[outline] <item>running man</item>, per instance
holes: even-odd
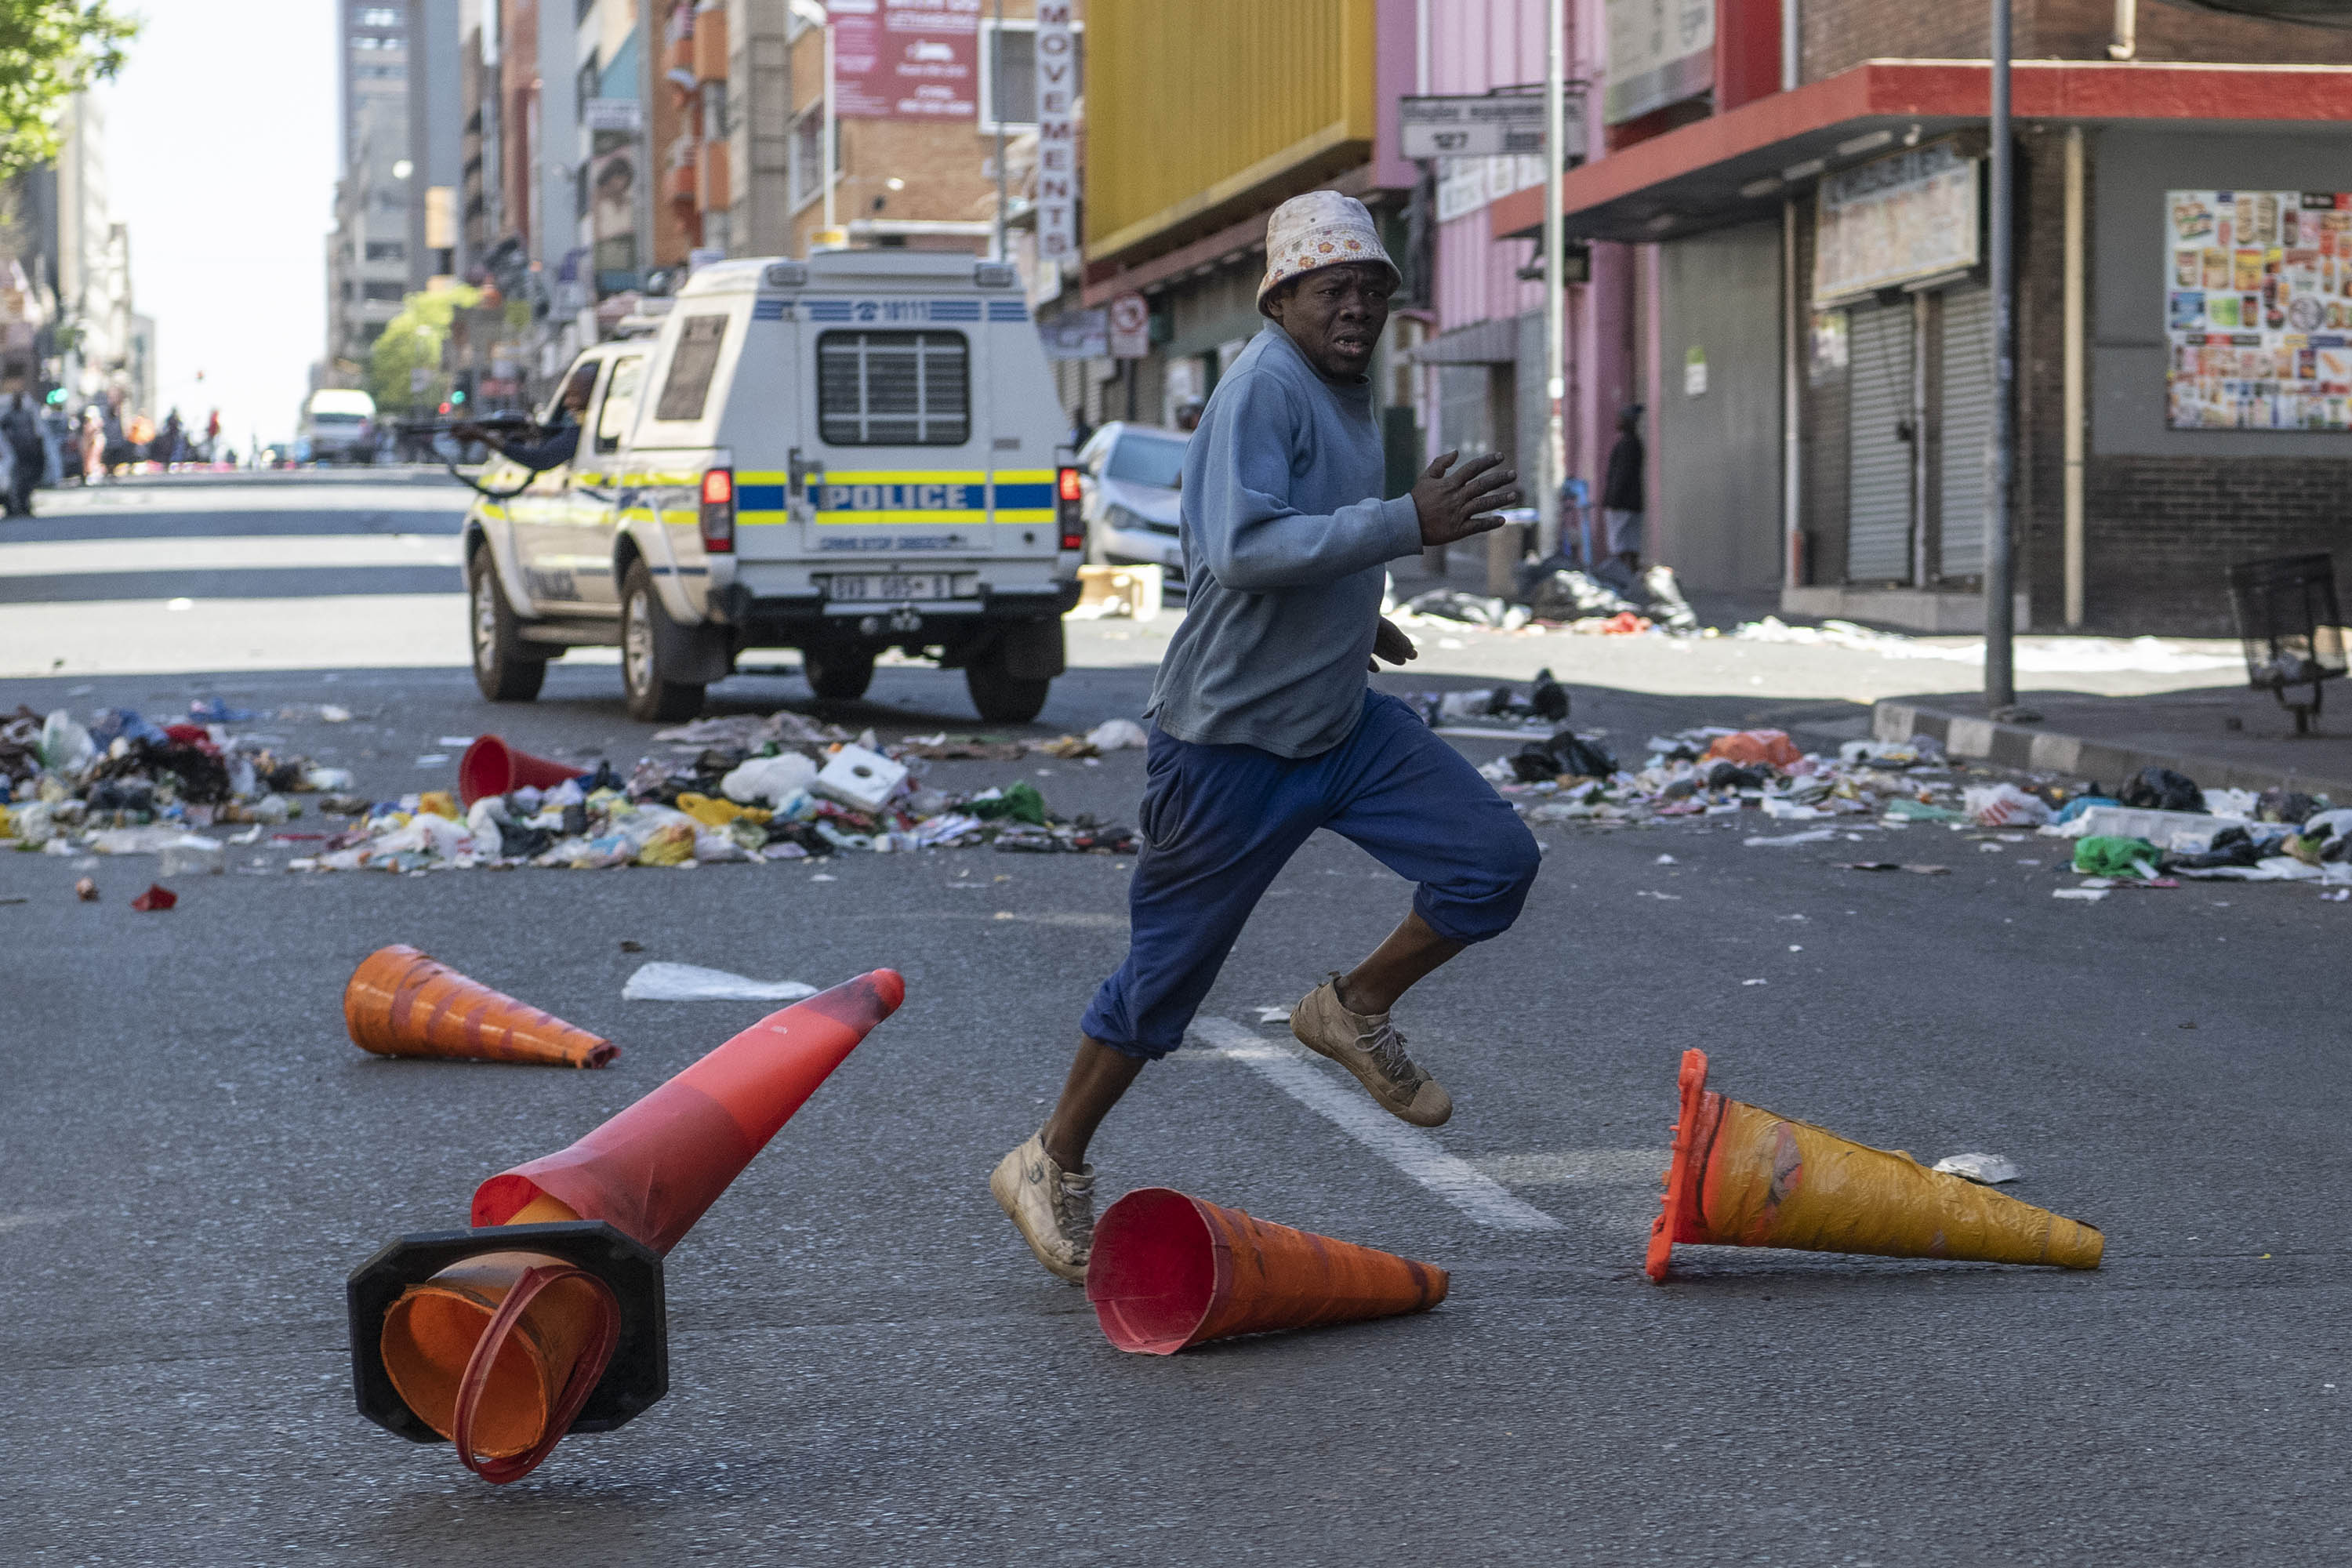
[[[1371,654],[1396,665],[1415,656],[1410,639],[1379,615],[1387,562],[1488,531],[1520,497],[1500,458],[1434,460],[1407,496],[1382,501],[1383,445],[1367,374],[1400,278],[1361,203],[1328,191],[1286,201],[1271,217],[1258,308],[1267,322],[1214,388],[1184,459],[1181,530],[1190,600],[1153,686],[1129,955],[1084,1015],[1077,1055],[1050,1120],[995,1167],[990,1188],[1047,1270],[1082,1281],[1094,1234],[1090,1137],[1147,1063],[1176,1049],[1254,907],[1287,860],[1318,827],[1340,834],[1418,886],[1410,914],[1368,958],[1310,992],[1293,1012],[1292,1031],[1306,1047],[1346,1067],[1385,1110],[1414,1125],[1437,1126],[1452,1114],[1448,1093],[1409,1058],[1390,1011],[1406,989],[1471,944],[1500,934],[1516,921],[1539,863],[1534,838],[1477,771],[1400,700],[1368,689]]]

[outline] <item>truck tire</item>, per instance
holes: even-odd
[[[622,595],[622,666],[626,710],[631,718],[642,721],[673,721],[694,717],[704,702],[705,685],[667,679],[653,618],[665,615],[645,563],[640,559],[631,564],[625,578]]]
[[[1034,720],[1045,702],[1052,682],[1051,678],[1026,679],[1008,673],[1002,650],[994,649],[965,668],[968,692],[982,720],[995,723],[1026,723]]]
[[[491,702],[528,701],[535,699],[541,689],[548,660],[520,640],[520,620],[504,594],[488,545],[478,542],[467,557],[470,636],[474,673],[480,694]]]
[[[803,675],[815,696],[824,700],[849,701],[862,698],[868,689],[874,673],[875,657],[872,651],[851,649],[817,650],[803,649]]]

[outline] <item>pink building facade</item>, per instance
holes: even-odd
[[[1454,448],[1507,452],[1531,485],[1539,471],[1545,417],[1542,286],[1530,273],[1539,262],[1538,247],[1521,238],[1495,238],[1487,208],[1495,199],[1542,183],[1538,158],[1450,160],[1438,165],[1428,338],[1413,352],[1419,418],[1430,454]],[[1563,394],[1568,472],[1597,489],[1620,407],[1633,398],[1633,327],[1634,247],[1606,243],[1591,247],[1591,282],[1570,284],[1566,292]],[[1416,0],[1413,92],[1474,95],[1501,89],[1541,89],[1546,68],[1546,0]],[[1601,78],[1603,0],[1557,0],[1568,7],[1569,80],[1591,84],[1596,104]],[[1595,135],[1588,155],[1602,152]]]

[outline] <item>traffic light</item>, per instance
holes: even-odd
[[[466,403],[467,395],[466,389],[461,385],[453,388],[450,397],[450,404],[454,406],[461,406]]]
[[[58,386],[49,390],[46,396],[45,401],[47,405],[54,407],[62,406],[68,398],[65,387]]]

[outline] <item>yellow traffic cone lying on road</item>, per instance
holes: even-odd
[[[2095,1268],[2103,1257],[2104,1238],[2099,1231],[1956,1176],[1932,1172],[1904,1153],[1868,1147],[1706,1089],[1706,1056],[1694,1048],[1684,1055],[1679,1079],[1680,1108],[1661,1215],[1654,1222],[1644,1270],[1655,1283],[1666,1279],[1675,1242]]]

